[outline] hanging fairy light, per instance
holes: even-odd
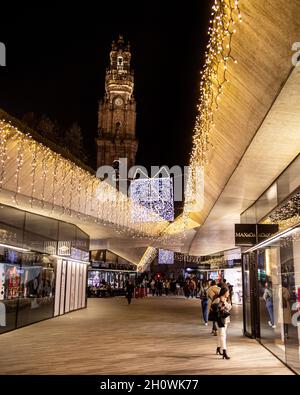
[[[49,154],[48,149],[44,155],[43,154],[42,161],[42,172],[41,179],[42,185],[41,200],[42,206],[44,209],[45,205],[45,196],[47,179],[48,171],[48,164]]]
[[[10,134],[9,129],[5,128],[5,124],[1,119],[0,124],[0,131],[1,135],[0,146],[0,174],[0,192],[1,190],[6,178],[5,164],[8,158],[7,153],[7,147],[8,139]]]
[[[185,210],[190,203],[191,198],[195,193],[195,188],[196,168],[200,166],[203,167],[208,163],[208,154],[212,146],[211,137],[211,131],[214,124],[214,114],[218,110],[223,93],[225,84],[229,82],[228,77],[228,67],[230,62],[237,63],[237,61],[232,55],[232,38],[236,31],[236,22],[241,22],[241,15],[238,0],[214,0],[211,16],[209,31],[209,42],[207,46],[203,71],[201,71],[200,92],[199,102],[197,106],[198,114],[195,121],[192,151],[190,161],[191,179],[187,189],[188,198],[189,202],[185,203]]]
[[[66,209],[65,194],[67,178],[67,176],[69,173],[70,163],[68,163],[63,167],[62,174],[63,174],[62,179],[62,185],[61,202],[63,210],[63,216],[66,212]]]
[[[84,205],[84,213],[86,217],[87,214],[87,205],[89,193],[88,192],[90,187],[89,180],[87,174],[85,174],[84,177],[84,183],[85,187],[84,200],[85,200]]]
[[[71,217],[72,215],[72,204],[73,198],[74,180],[74,171],[75,165],[73,164],[71,164],[70,175],[70,185],[69,202],[69,213]]]
[[[93,204],[95,192],[96,182],[97,184],[96,180],[93,180],[91,183],[90,194],[89,198],[90,202],[90,212],[94,211],[93,210]]]
[[[83,174],[78,174],[78,177],[76,177],[77,185],[77,216],[80,217],[81,203],[81,194],[83,178]]]
[[[33,142],[34,146],[34,148],[32,152],[31,171],[31,194],[30,201],[31,207],[33,207],[35,190],[36,173],[37,163],[38,148],[38,144],[35,142]]]
[[[14,192],[13,193],[14,205],[19,205],[17,198],[22,186],[29,181],[31,185],[28,196],[32,208],[45,208],[49,206],[53,211],[61,209],[62,214],[71,216],[80,215],[80,219],[85,220],[89,218],[99,224],[105,225],[113,229],[136,238],[147,238],[152,241],[159,237],[168,224],[167,220],[156,223],[134,223],[131,218],[131,203],[130,199],[107,183],[101,181],[90,173],[71,162],[42,144],[32,139],[31,135],[21,132],[8,121],[2,120],[0,124],[0,185],[3,189],[5,178],[5,170],[10,156],[11,166],[15,160]],[[26,171],[30,174],[28,178],[21,177],[21,173],[26,159]],[[142,212],[149,209],[142,207]],[[59,202],[56,196],[60,193]],[[158,217],[156,212],[151,215]],[[36,179],[38,174],[41,179]]]
[[[53,172],[52,177],[53,175],[52,184],[52,213],[53,211],[55,206],[56,196],[57,177],[58,168],[59,164],[59,158],[56,154],[53,161]]]
[[[293,195],[285,202],[278,207],[270,213],[263,223],[278,224],[280,230],[283,230],[300,223],[300,192],[298,192]]]
[[[21,191],[20,182],[20,174],[23,164],[23,153],[24,149],[23,140],[23,136],[21,136],[17,143],[17,152],[16,163],[15,182],[15,193],[13,197],[13,203],[16,204],[17,202],[17,196],[20,192]]]
[[[153,247],[148,247],[142,257],[137,266],[137,270],[138,272],[142,272],[146,271],[157,255],[157,249]]]

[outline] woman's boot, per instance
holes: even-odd
[[[227,359],[227,360],[231,358],[227,355],[227,353],[225,349],[223,351],[223,359]]]

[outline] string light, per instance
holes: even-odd
[[[284,203],[279,207],[269,214],[265,221],[262,223],[273,224],[279,224],[279,230],[284,230],[299,223],[300,221],[300,192],[297,192],[292,196]]]
[[[138,179],[131,181],[130,188],[131,206],[132,204],[131,211],[132,221],[137,223],[142,222],[173,221],[174,217],[173,185],[172,178],[168,177],[161,178],[154,178]]]
[[[38,148],[38,144],[35,142],[33,142],[34,146],[34,148],[32,152],[31,172],[31,196],[30,201],[31,207],[33,207],[35,190],[35,180],[36,174],[37,160]]]
[[[15,178],[15,185],[16,185],[15,189],[15,193],[13,197],[13,203],[16,204],[17,204],[17,195],[20,193],[21,189],[20,184],[19,186],[20,180],[20,174],[23,164],[23,155],[24,147],[23,142],[24,138],[22,135],[21,137],[18,141],[17,146],[16,167]]]
[[[70,163],[68,163],[64,166],[63,170],[62,175],[63,173],[62,180],[62,198],[61,202],[63,209],[63,216],[66,212],[65,195],[66,186],[66,182],[67,176],[69,173],[68,171],[70,167]]]
[[[193,140],[193,145],[190,162],[191,174],[191,179],[187,189],[189,204],[191,203],[191,197],[195,195],[196,186],[195,185],[195,173],[197,166],[205,166],[208,162],[208,154],[213,145],[211,139],[211,130],[214,124],[214,114],[218,110],[223,93],[225,84],[229,82],[227,77],[229,62],[238,63],[231,54],[232,48],[232,38],[236,31],[236,23],[242,21],[238,0],[214,0],[209,29],[209,41],[206,52],[204,69],[201,73],[200,90],[200,95],[197,107],[198,113],[195,122]]]
[[[8,158],[7,155],[7,144],[8,140],[9,132],[8,130],[1,130],[1,135],[2,133],[0,144],[0,164],[1,168],[0,175],[0,192],[2,188],[6,178],[5,163]],[[1,122],[0,124],[1,126]]]
[[[147,270],[147,269],[150,265],[157,255],[157,249],[153,247],[148,247],[142,257],[137,266],[137,272],[143,272]]]
[[[54,163],[53,168],[54,168],[53,173],[52,191],[52,213],[53,211],[55,206],[56,194],[57,178],[57,174],[59,163],[59,158],[56,154],[53,160]]]
[[[41,175],[42,186],[41,201],[43,209],[45,206],[45,193],[46,185],[48,170],[48,163],[49,153],[48,150],[42,158],[42,177]]]
[[[167,250],[163,249],[159,249],[158,254],[158,263],[161,264],[173,264],[174,262],[174,251]]]
[[[0,122],[0,184],[3,189],[7,166],[15,165],[15,171],[13,201],[14,205],[19,205],[17,197],[21,190],[21,186],[28,182],[28,178],[20,177],[25,162],[24,172],[28,172],[30,176],[31,188],[29,194],[29,200],[32,208],[36,209],[45,208],[48,204],[52,210],[61,208],[62,214],[72,217],[79,215],[81,220],[85,221],[90,220],[109,227],[113,230],[130,237],[148,239],[149,244],[157,239],[168,224],[167,220],[157,223],[133,223],[131,219],[131,203],[129,198],[104,181],[101,181],[93,175],[35,140],[28,134],[21,132],[8,121],[3,118]],[[7,184],[10,191],[12,186]],[[7,155],[11,153],[12,159]],[[60,193],[60,199],[56,196]],[[40,178],[36,179],[38,174]],[[74,205],[76,200],[76,208]],[[77,204],[76,195],[78,199]]]

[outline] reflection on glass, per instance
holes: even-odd
[[[53,317],[54,290],[55,284],[55,262],[47,256],[32,254],[31,260],[29,255],[23,257],[24,261],[20,271],[21,275],[19,298],[19,302],[17,322],[17,327],[22,326],[48,318]]]
[[[34,254],[24,254],[9,250],[3,249],[3,254],[0,259],[5,262],[0,264],[1,288],[1,295],[0,299],[1,305],[0,309],[1,313],[1,332],[6,331],[33,322],[52,316],[52,311],[48,308],[51,304],[54,296],[52,291],[55,280],[55,273],[52,265],[48,265],[45,261],[40,264],[36,264],[37,259],[42,255]],[[36,314],[32,314],[28,309],[40,307]],[[16,315],[18,310],[18,318]]]
[[[300,263],[300,232],[298,227],[298,231],[293,232],[288,236],[272,241],[265,248],[258,250],[258,276],[260,296],[260,319],[261,341],[273,352],[297,372],[300,373]]]
[[[15,329],[16,324],[16,320],[17,304],[19,293],[20,275],[20,271],[19,266],[13,264],[7,263],[0,263],[0,276],[1,280],[0,297],[0,333],[10,330]]]
[[[258,274],[260,302],[260,327],[261,341],[273,352],[282,359],[285,360],[284,340],[282,336],[281,326],[280,323],[282,311],[281,284],[280,261],[279,247],[276,244],[271,247],[268,247],[263,250],[258,250]]]
[[[248,335],[252,335],[252,330],[251,309],[251,301],[250,280],[250,272],[249,255],[243,255],[243,284],[244,306],[244,311],[245,329],[248,334]]]

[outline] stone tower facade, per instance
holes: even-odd
[[[128,168],[134,165],[138,144],[135,133],[136,127],[136,103],[133,95],[134,83],[134,74],[130,67],[131,55],[129,43],[125,44],[123,37],[120,35],[118,41],[112,43],[112,48],[110,52],[110,67],[106,70],[105,87],[105,94],[104,99],[99,103],[98,122],[97,155],[97,168],[103,165],[113,165],[114,161],[120,158],[127,158]]]

